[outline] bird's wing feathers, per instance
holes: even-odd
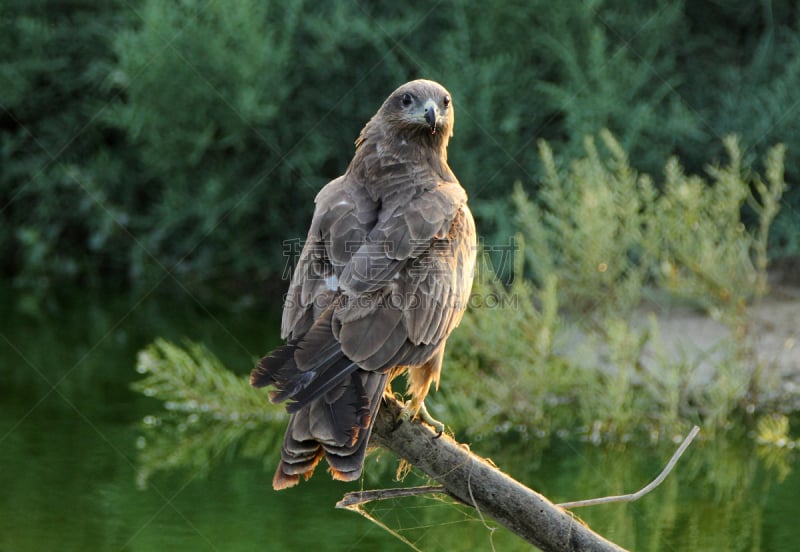
[[[420,194],[408,203],[398,205],[390,211],[383,210],[381,219],[341,273],[339,283],[343,291],[334,313],[334,332],[345,354],[365,369],[378,371],[392,368],[397,364],[398,354],[419,345],[430,345],[419,351],[422,356],[431,354],[460,320],[467,302],[471,286],[475,254],[474,223],[466,205],[466,194],[458,184],[440,186]],[[407,356],[402,363],[415,364],[428,359]]]
[[[378,221],[365,240],[355,251],[339,277],[339,284],[344,290],[357,294],[375,291],[387,286],[408,261],[421,256],[430,248],[433,240],[447,235],[461,205],[466,204],[466,194],[457,183],[447,183],[409,197],[405,194],[396,194],[387,199],[382,206]]]
[[[475,241],[474,224],[471,214],[464,203],[459,209],[446,234],[442,237],[433,241],[428,249],[405,268],[407,276],[399,279],[403,286],[402,294],[408,306],[404,310],[404,321],[409,333],[409,341],[415,345],[441,343],[460,321],[468,301],[472,283],[477,245]]]
[[[319,192],[315,201],[316,207],[309,232],[296,266],[284,305],[281,332],[283,338],[291,340],[300,338],[309,330],[314,322],[335,298],[338,287],[338,274],[349,261],[354,249],[364,241],[368,232],[378,218],[378,204],[364,194],[355,193],[345,177],[339,177],[328,184]]]
[[[336,179],[320,192],[308,240],[301,254],[285,304],[282,331],[295,351],[289,366],[277,366],[284,358],[265,357],[254,379],[262,385],[274,383],[278,390],[272,397],[277,401],[291,399],[290,410],[295,411],[333,389],[357,368],[384,373],[399,364],[417,364],[425,361],[459,321],[467,300],[472,276],[474,253],[474,226],[466,204],[466,194],[457,183],[444,183],[431,190],[417,192],[405,202],[400,196],[384,201],[380,209],[344,179]],[[430,346],[418,351],[419,344]]]

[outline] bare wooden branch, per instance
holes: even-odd
[[[668,476],[683,453],[701,429],[695,425],[676,451],[660,474],[652,481],[647,485],[638,491],[630,494],[612,496],[562,503],[556,505],[567,509],[579,507],[621,502],[631,502],[637,500],[650,492],[658,486]]]
[[[544,552],[611,551],[617,552],[625,550],[595,533],[572,514],[550,502],[547,498],[523,485],[471,451],[467,447],[444,435],[438,438],[429,426],[417,422],[396,424],[401,406],[396,400],[387,400],[379,411],[372,437],[374,443],[386,448],[407,461],[442,485],[450,496],[476,509],[480,517],[489,516]]]
[[[416,487],[397,488],[349,492],[336,504],[336,508],[348,508],[373,501],[400,498],[425,494],[447,494],[446,489],[442,486],[420,486]]]

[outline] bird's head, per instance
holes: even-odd
[[[452,99],[449,93],[442,85],[433,81],[420,79],[412,81],[402,85],[389,96],[383,104],[377,115],[405,135],[412,136],[416,135],[429,137],[434,142],[446,145],[453,133],[454,119],[454,109]]]

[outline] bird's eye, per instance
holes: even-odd
[[[405,93],[401,98],[401,102],[404,107],[409,107],[412,103],[412,98],[409,93]]]
[[[448,107],[450,105],[451,101],[451,99],[449,95],[446,95],[443,99],[443,103],[444,107]]]

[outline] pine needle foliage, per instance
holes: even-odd
[[[224,458],[236,455],[269,463],[280,449],[282,429],[276,421],[283,417],[281,408],[271,405],[264,399],[263,394],[254,393],[247,380],[237,376],[225,368],[217,357],[201,344],[187,342],[183,346],[159,339],[138,354],[137,371],[146,376],[134,384],[133,389],[149,397],[163,401],[163,408],[158,414],[145,416],[142,423],[142,434],[137,443],[140,459],[138,478],[139,484],[144,485],[152,474],[159,471],[181,468],[200,475]]]

